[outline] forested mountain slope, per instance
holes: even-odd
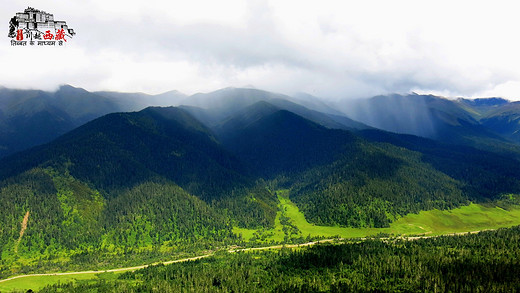
[[[92,259],[93,255],[135,255],[144,251],[156,253],[191,247],[232,244],[241,241],[232,228],[269,229],[280,221],[276,191],[287,188],[289,197],[312,224],[352,227],[386,227],[394,220],[409,213],[433,209],[448,209],[474,202],[488,202],[513,193],[520,193],[520,165],[515,157],[415,136],[363,128],[351,131],[345,127],[325,127],[332,115],[313,111],[289,101],[280,102],[278,95],[265,100],[255,91],[250,102],[237,106],[224,117],[218,108],[178,107],[150,107],[138,112],[112,113],[93,120],[63,135],[49,143],[0,159],[0,202],[4,208],[0,212],[0,246],[3,264],[0,273],[7,275],[10,268],[22,268],[25,260],[31,260],[34,269],[38,259],[45,258],[78,264]],[[482,127],[474,116],[468,114],[463,120],[472,127]],[[88,117],[78,111],[73,117]],[[85,113],[96,112],[85,106]],[[444,110],[453,114],[460,110]],[[288,111],[289,106],[300,112]],[[452,121],[462,125],[461,119]]]
[[[200,197],[208,199],[217,197],[236,185],[245,185],[247,180],[241,173],[241,163],[219,145],[208,129],[183,110],[176,108],[148,108],[139,112],[110,114],[82,126],[50,143],[2,160],[2,165],[10,167],[0,169],[0,177],[5,178],[41,165],[58,166],[68,165],[71,175],[79,179],[92,184],[98,189],[109,192],[160,177],[172,180]]]
[[[291,188],[291,197],[305,214],[309,221],[324,225],[367,226],[386,227],[393,218],[411,212],[436,208],[447,209],[473,201],[481,202],[498,198],[504,193],[520,191],[520,165],[516,160],[469,147],[459,147],[414,136],[388,133],[376,130],[365,130],[357,132],[369,141],[347,131],[328,129],[285,110],[278,110],[273,106],[266,103],[259,103],[230,118],[219,128],[223,145],[235,154],[259,176],[276,180],[282,187]]]

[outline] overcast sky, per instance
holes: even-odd
[[[188,94],[210,91],[229,86],[238,87],[249,86],[289,94],[303,92],[330,99],[364,97],[393,92],[401,93],[414,92],[468,97],[501,96],[520,101],[520,12],[514,1],[357,1],[247,1],[225,0],[214,1],[190,0],[177,1],[37,0],[15,0],[2,3],[0,18],[4,24],[4,41],[0,48],[0,85],[13,88],[34,88],[51,90],[64,83],[90,90],[140,91],[153,94],[175,89]],[[9,19],[29,6],[52,13],[56,20],[64,20],[78,34],[63,47],[11,47],[7,36]]]

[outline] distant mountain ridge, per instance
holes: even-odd
[[[138,111],[150,106],[174,106],[185,105],[189,111],[201,112],[194,107],[210,109],[212,116],[204,114],[202,122],[211,127],[243,108],[260,101],[268,101],[279,108],[289,110],[326,126],[334,128],[367,128],[369,127],[340,115],[332,115],[309,109],[299,104],[295,103],[293,98],[287,96],[254,89],[246,89],[228,88],[205,94],[185,95],[177,91],[171,91],[155,95],[150,95],[142,93],[125,93],[104,91],[96,92],[91,92],[68,85],[63,85],[55,92],[47,92],[36,90],[15,90],[4,88],[0,88],[0,158],[7,155],[47,142],[85,123],[108,113]],[[327,107],[320,103],[321,107]]]
[[[363,130],[372,128],[399,133],[416,135],[450,143],[467,145],[508,155],[516,155],[520,159],[520,102],[513,102],[500,98],[460,99],[452,100],[431,95],[389,95],[354,101],[326,102],[316,97],[301,93],[293,97],[251,88],[226,88],[208,93],[200,93],[188,96],[176,91],[171,91],[156,95],[150,95],[142,93],[125,93],[104,91],[90,92],[64,84],[55,92],[47,92],[35,90],[14,90],[0,87],[0,158],[24,149],[47,142],[93,119],[109,113],[119,112],[138,111],[150,106],[181,106],[214,131],[219,132],[223,122],[244,109],[259,102],[266,102],[282,110],[287,110],[326,127],[335,129]]]
[[[375,128],[397,133],[410,134],[429,138],[444,142],[460,145],[469,145],[480,149],[499,152],[503,154],[519,157],[519,145],[520,141],[518,135],[520,128],[519,120],[520,116],[520,103],[499,98],[479,99],[472,100],[464,99],[453,100],[431,95],[402,95],[395,94],[384,96],[378,96],[367,99],[338,103],[337,108],[341,109],[350,117]]]
[[[0,89],[0,110],[2,114],[0,120],[3,129],[0,133],[0,157],[40,144],[45,143],[70,130],[96,117],[113,112],[118,109],[112,102],[105,98],[85,91],[68,86],[63,86],[57,91],[52,93],[34,90],[22,90]]]

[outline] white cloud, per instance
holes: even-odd
[[[520,83],[520,42],[516,36],[520,22],[514,1],[338,1],[241,1],[237,0],[215,1],[103,1],[99,0],[77,1],[25,1],[17,0],[4,5],[0,17],[7,24],[10,17],[30,5],[54,14],[56,19],[65,20],[78,34],[63,48],[30,48],[10,47],[7,35],[0,49],[0,63],[4,65],[0,75],[0,84],[9,87],[28,87],[49,89],[65,82],[92,90],[105,89],[156,93],[174,89],[188,93],[213,90],[221,87],[251,85],[285,93],[304,91],[329,98],[370,96],[378,93],[418,91],[440,92],[454,96],[505,95],[510,98],[520,97],[520,88],[512,85]]]

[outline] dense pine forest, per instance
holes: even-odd
[[[493,204],[507,194],[520,193],[520,164],[501,155],[466,147],[457,148],[425,139],[376,131],[355,132],[342,129],[331,129],[286,110],[261,102],[250,105],[211,127],[203,123],[186,109],[173,107],[162,108],[152,107],[138,112],[109,114],[83,125],[51,142],[1,160],[0,177],[0,254],[0,278],[25,273],[137,265],[234,245],[255,246],[267,241],[266,230],[276,227],[278,213],[283,235],[270,243],[301,242],[312,237],[299,234],[298,229],[279,209],[278,189],[290,190],[288,195],[312,225],[365,228],[389,227],[395,219],[424,210],[456,208],[473,202]],[[258,230],[256,241],[248,242],[233,230],[237,228]],[[325,118],[307,113],[313,120]]]
[[[518,279],[520,272],[520,227],[458,236],[445,236],[426,239],[409,240],[393,239],[377,239],[351,242],[342,244],[323,244],[305,248],[276,250],[261,252],[219,253],[213,257],[182,263],[154,266],[120,275],[116,280],[86,281],[74,283],[53,285],[45,288],[39,292],[55,292],[59,291],[74,292],[516,292],[520,290]]]
[[[386,132],[355,121],[325,106],[320,112],[290,101],[287,97],[257,90],[227,89],[213,94],[214,101],[195,95],[189,106],[171,107],[151,107],[135,112],[78,112],[84,124],[51,141],[0,159],[0,279],[23,274],[112,269],[217,253],[214,257],[190,263],[155,267],[103,281],[59,285],[44,290],[93,291],[176,291],[180,290],[237,292],[250,291],[463,291],[514,290],[515,247],[518,228],[462,237],[427,239],[417,241],[381,240],[259,253],[224,253],[231,248],[262,247],[278,244],[297,244],[327,238],[368,236],[429,235],[464,231],[513,226],[520,223],[520,148],[488,131],[478,132],[483,126],[479,124],[471,113],[451,103],[428,97],[436,111],[446,110],[439,124],[446,135],[458,135],[459,146],[453,141]],[[413,222],[414,216],[430,222],[429,226]],[[41,95],[30,92],[28,106]],[[434,228],[441,212],[443,216],[440,231]],[[484,251],[491,251],[500,258],[484,257]],[[477,269],[480,265],[491,269],[483,275]],[[198,108],[199,104],[214,102],[210,108]],[[467,216],[468,211],[478,211],[478,217]],[[458,270],[465,272],[460,276],[450,276]],[[501,146],[493,151],[493,144]]]

